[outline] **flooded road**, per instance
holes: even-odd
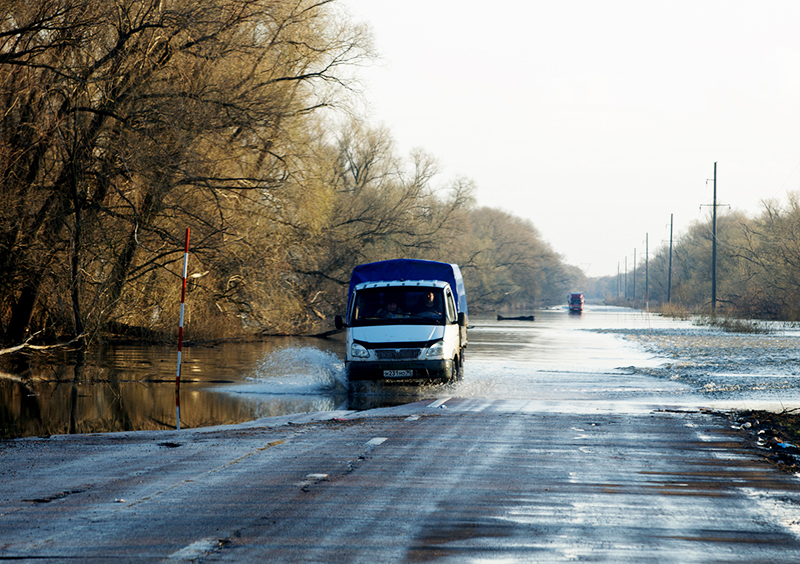
[[[759,455],[752,434],[706,405],[775,400],[778,389],[764,385],[770,379],[782,382],[778,398],[789,403],[797,399],[790,348],[794,334],[726,336],[712,329],[622,310],[598,308],[577,318],[561,311],[537,312],[536,322],[474,320],[464,382],[453,386],[389,387],[352,400],[340,391],[341,357],[334,347],[289,341],[260,354],[229,357],[225,364],[242,363],[243,377],[226,382],[197,370],[189,395],[284,410],[287,414],[234,425],[174,430],[36,437],[0,442],[0,559],[45,562],[364,562],[613,562],[794,563],[800,561],[800,490],[797,476],[781,472]],[[734,386],[731,377],[760,358],[769,367]],[[339,406],[331,410],[291,411],[293,402]],[[371,403],[393,406],[362,410],[349,404]],[[712,351],[733,342],[724,355]]]
[[[582,315],[569,314],[564,308],[537,311],[535,321],[503,321],[473,317],[463,382],[453,385],[407,386],[395,384],[377,386],[349,398],[343,370],[343,339],[277,338],[261,343],[185,347],[183,356],[181,394],[181,426],[187,428],[236,423],[268,416],[342,409],[365,409],[395,405],[446,395],[465,398],[545,400],[571,397],[570,409],[645,409],[652,403],[679,405],[711,405],[727,408],[753,408],[800,403],[796,330],[780,329],[772,335],[735,335],[629,309],[588,306]],[[7,358],[0,374],[0,436],[6,437],[175,428],[175,398],[176,351],[169,347],[119,346],[89,350],[81,365],[68,357],[9,364]]]

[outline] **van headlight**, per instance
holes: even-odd
[[[354,358],[369,358],[369,351],[363,346],[354,342],[351,347],[351,356]]]
[[[426,356],[429,358],[442,358],[444,355],[444,341],[438,341],[429,348]]]

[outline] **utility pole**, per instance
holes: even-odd
[[[635,308],[636,300],[636,248],[634,248],[633,261],[633,300],[634,306]]]
[[[628,298],[628,275],[627,260],[627,256],[626,256],[624,261],[625,265],[624,270],[624,295],[626,302]]]
[[[716,307],[717,297],[716,286],[717,242],[717,207],[726,206],[730,206],[727,204],[717,204],[717,164],[715,161],[714,166],[713,191],[712,233],[712,263],[711,268],[712,272],[711,305],[711,315],[716,316]],[[708,181],[707,179],[706,186]]]
[[[649,233],[646,233],[646,275],[645,296],[645,300],[646,310],[649,310]]]
[[[668,268],[668,294],[667,303],[671,303],[671,289],[672,267],[672,262],[673,240],[673,214],[671,214],[670,229],[669,257]]]
[[[717,211],[717,164],[715,161],[714,166],[713,195],[713,209],[712,232],[712,295],[711,308],[712,316],[716,316],[716,273],[717,251],[717,238],[716,233]]]

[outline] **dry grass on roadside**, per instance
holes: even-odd
[[[694,314],[681,305],[669,303],[665,303],[660,305],[657,310],[661,315],[678,319],[688,319]]]
[[[757,320],[736,319],[727,317],[711,316],[708,317],[704,316],[696,319],[693,324],[699,326],[709,326],[717,328],[729,333],[766,334],[772,331],[768,325]]]

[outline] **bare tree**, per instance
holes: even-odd
[[[471,210],[466,224],[467,230],[461,241],[461,250],[463,258],[459,260],[465,275],[470,281],[470,293],[475,309],[492,310],[504,307],[521,308],[531,308],[543,303],[548,304],[561,301],[568,291],[572,278],[564,267],[559,256],[542,240],[538,231],[531,222],[496,209],[483,207]]]
[[[0,1],[0,102],[3,108],[1,165],[5,208],[0,236],[1,300],[10,321],[5,330],[7,341],[22,341],[34,318],[38,328],[54,322],[63,333],[64,301],[71,304],[72,333],[82,333],[87,323],[95,329],[113,317],[123,320],[150,307],[163,309],[170,264],[180,257],[182,226],[191,225],[196,235],[193,250],[196,260],[224,266],[229,249],[254,227],[279,220],[286,207],[287,184],[302,184],[299,146],[307,141],[310,113],[333,104],[347,77],[343,70],[365,58],[369,44],[365,31],[342,20],[330,1],[224,0],[50,0],[28,3]],[[230,276],[218,270],[205,287],[207,295],[223,302],[230,296]]]
[[[472,201],[473,184],[461,180],[439,188],[434,185],[438,171],[435,159],[421,151],[414,151],[407,160],[398,157],[389,131],[384,128],[372,128],[354,119],[340,131],[334,142],[320,144],[317,170],[314,174],[327,189],[329,198],[325,207],[324,220],[310,229],[299,223],[297,231],[306,233],[318,243],[315,252],[299,255],[293,263],[295,271],[304,275],[308,299],[318,303],[322,312],[340,311],[350,271],[356,264],[399,257],[437,259],[446,251],[459,232],[458,219]]]

